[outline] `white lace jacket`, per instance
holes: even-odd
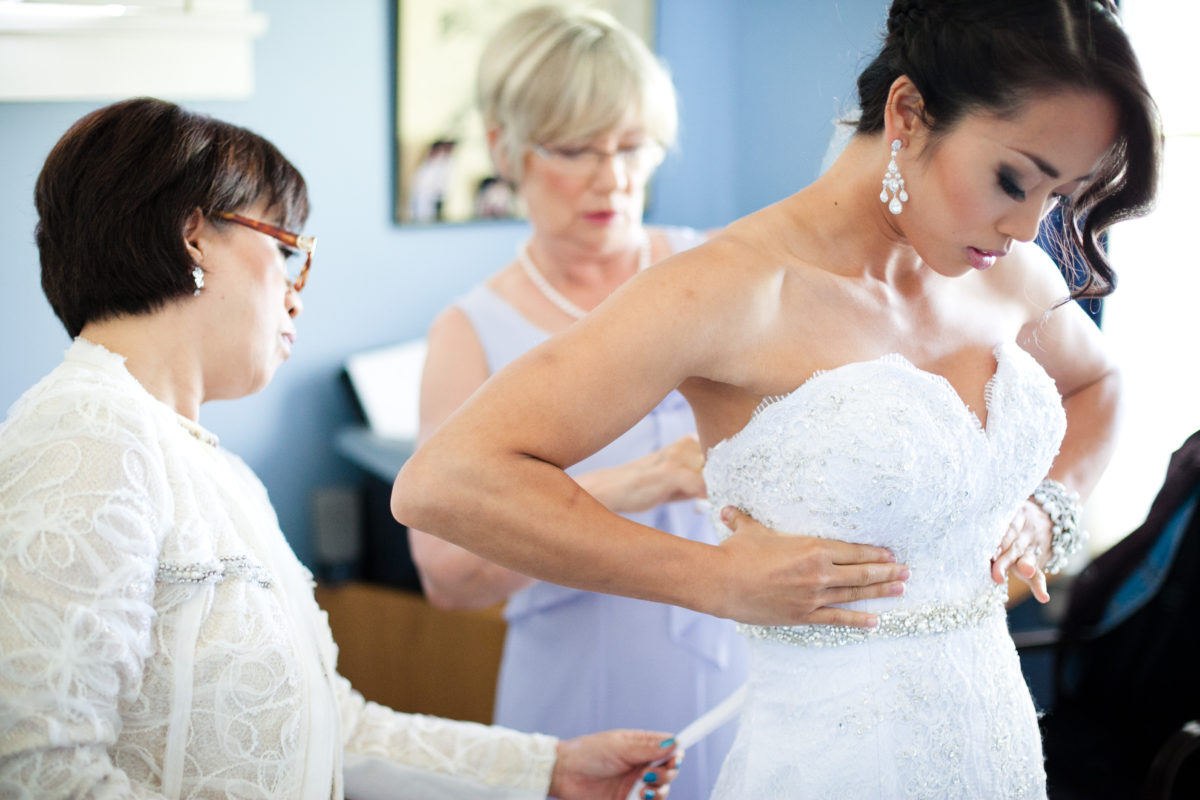
[[[336,653],[325,615],[314,602],[312,577],[288,547],[262,485],[243,462],[217,446],[216,438],[155,400],[124,368],[124,359],[80,338],[69,348],[63,363],[19,400],[0,429],[0,797],[139,797],[342,798],[344,764],[402,765],[393,774],[413,776],[411,791],[402,779],[389,785],[389,797],[430,796],[428,786],[444,778],[447,797],[472,796],[529,797],[546,795],[556,740],[487,726],[401,714],[363,700],[335,670]]]

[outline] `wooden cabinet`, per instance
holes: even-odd
[[[398,710],[487,723],[491,723],[496,680],[506,628],[499,606],[481,611],[455,612],[437,610],[417,593],[372,584],[352,582],[333,586],[319,585],[315,596],[327,614],[339,652],[338,670],[367,698]]]

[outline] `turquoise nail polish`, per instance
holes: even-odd
[[[657,775],[653,772],[649,772],[644,775],[642,780],[647,783],[653,782],[657,780]]]
[[[672,746],[675,742],[675,738],[673,737],[665,740],[661,742],[659,746],[662,748],[666,748]]]
[[[652,790],[646,790],[643,795],[644,800],[654,800],[655,796],[655,792]]]

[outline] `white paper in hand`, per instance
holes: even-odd
[[[744,704],[748,689],[744,685],[731,695],[676,734],[675,739],[678,750],[685,750],[700,741],[739,713]],[[641,800],[644,789],[640,782],[633,787],[628,795],[626,800]],[[655,763],[666,763],[662,761]]]

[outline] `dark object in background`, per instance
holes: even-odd
[[[361,470],[362,478],[359,489],[361,523],[360,546],[352,563],[329,569],[322,565],[320,571],[322,578],[332,583],[348,580],[360,580],[419,593],[423,591],[409,550],[407,528],[395,520],[390,509],[392,482],[415,446],[415,442],[381,436],[373,432],[360,390],[347,370],[342,371],[343,382],[350,399],[360,416],[360,424],[342,428],[335,437],[335,450]],[[387,362],[383,368],[395,367],[395,362]],[[358,373],[360,379],[364,377],[361,369]]]
[[[1200,749],[1197,732],[1187,733],[1184,725],[1200,718],[1200,526],[1200,435],[1198,431],[1172,457],[1165,480],[1144,524],[1087,567],[1074,582],[1057,649],[1054,706],[1042,720],[1050,797],[1054,800],[1155,797],[1200,798]],[[1173,786],[1161,785],[1168,769],[1176,770]],[[1160,783],[1157,794],[1144,793],[1155,782]]]
[[[417,571],[410,555],[407,528],[396,521],[389,510],[392,484],[370,475],[364,482],[366,531],[361,566],[361,575],[364,580],[374,583],[421,593],[422,589]]]
[[[1058,267],[1070,287],[1082,282],[1086,276],[1086,267],[1081,254],[1072,252],[1062,244],[1064,240],[1062,235],[1063,221],[1061,206],[1056,206],[1042,221],[1035,242],[1048,254]],[[1101,328],[1103,308],[1103,298],[1082,298],[1077,301],[1097,326]],[[1106,253],[1108,252],[1107,234],[1101,234],[1101,245]]]
[[[315,538],[318,579],[326,583],[338,583],[359,577],[364,526],[363,521],[363,493],[355,486],[331,486],[316,489],[312,494],[311,509]]]

